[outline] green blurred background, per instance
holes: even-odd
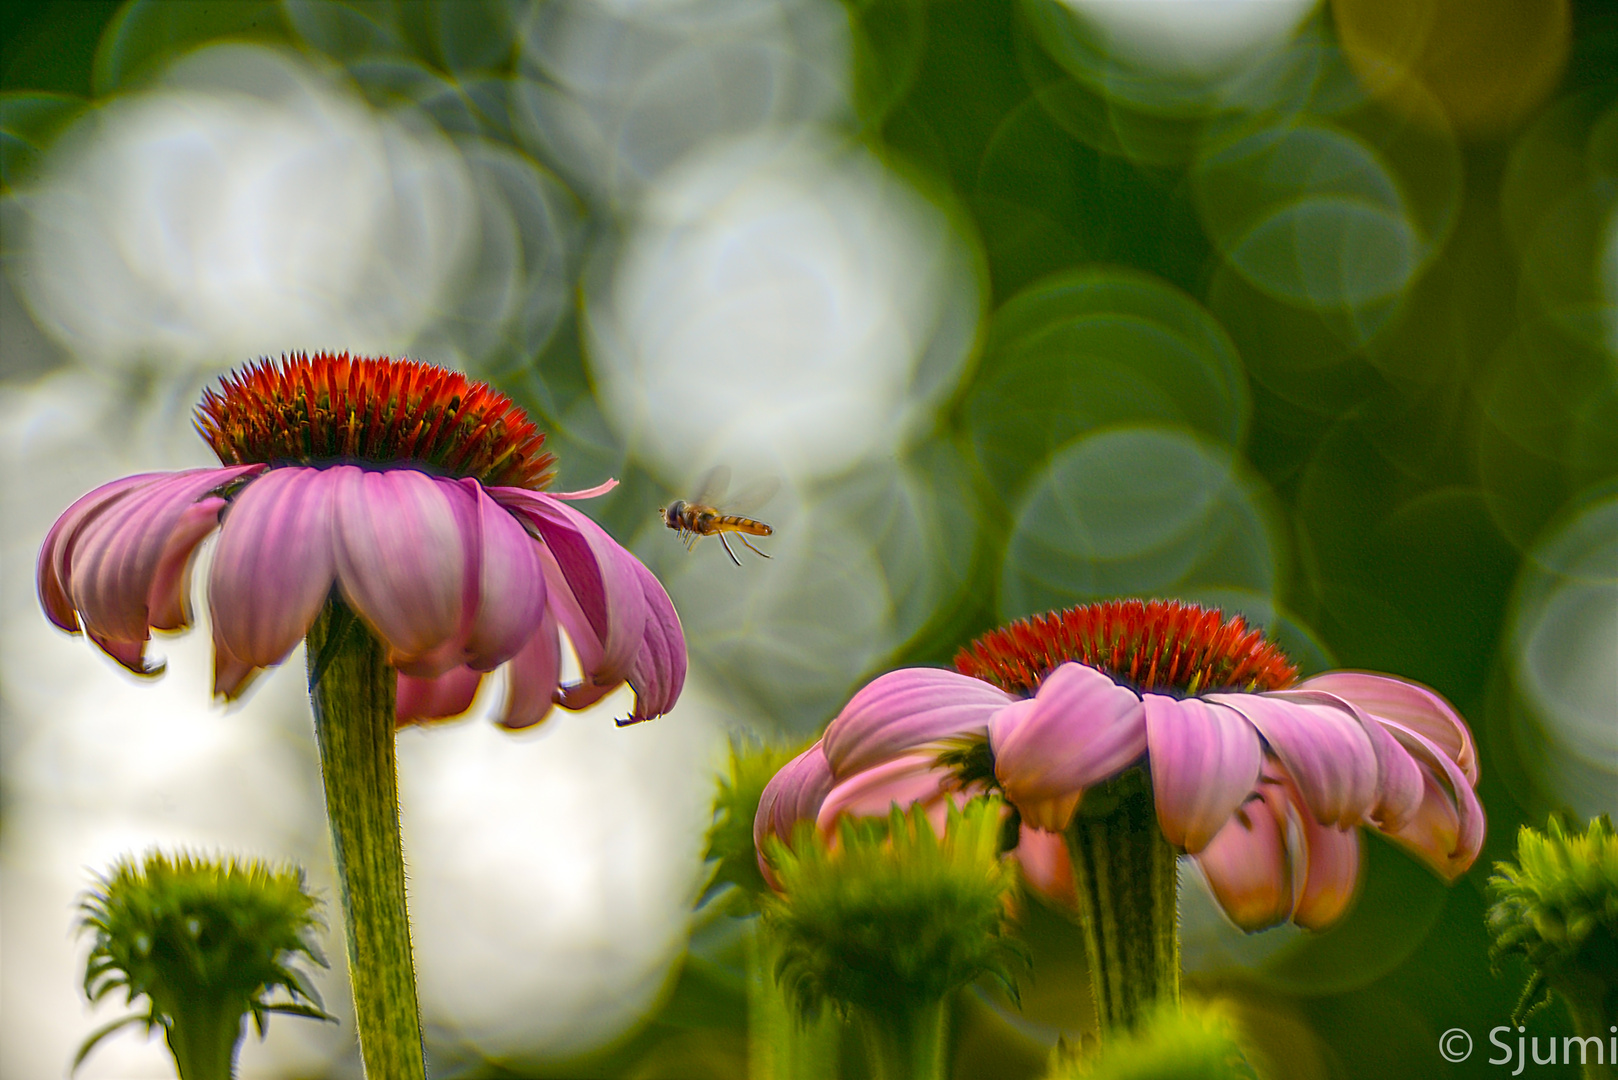
[[[780,449],[773,467],[794,482],[812,583],[748,607],[718,557],[694,571],[647,515],[704,464],[653,420],[625,421],[627,399],[650,377],[606,344],[625,278],[602,262],[628,258],[665,185],[661,162],[632,181],[569,141],[515,120],[521,86],[580,96],[594,55],[532,58],[538,33],[564,51],[577,6],[469,0],[336,4],[51,0],[4,7],[0,151],[8,197],[55,184],[51,146],[87,114],[152,86],[174,59],[226,40],[307,58],[379,111],[410,112],[460,146],[501,147],[545,175],[575,237],[544,271],[559,305],[542,332],[450,353],[541,415],[581,486],[602,469],[625,480],[600,515],[665,577],[688,625],[696,667],[742,728],[801,739],[825,722],[860,679],[899,663],[945,663],[968,638],[1008,618],[1114,595],[1171,595],[1223,606],[1269,626],[1307,671],[1339,666],[1392,672],[1436,687],[1467,716],[1480,743],[1489,839],[1475,868],[1452,888],[1375,838],[1358,907],[1331,932],[1263,945],[1223,941],[1198,956],[1193,991],[1232,1000],[1283,1077],[1495,1076],[1486,1032],[1507,1021],[1525,972],[1488,968],[1483,881],[1522,823],[1618,808],[1618,6],[1549,0],[1206,4],[868,0],[774,5],[790,27],[827,19],[841,44],[811,57],[842,87],[837,104],[795,117],[902,189],[862,230],[910,213],[953,246],[946,271],[899,251],[894,276],[936,290],[929,334],[958,313],[955,352],[937,365],[911,358],[892,438],[835,467]],[[450,1041],[438,1053],[462,1075],[745,1076],[745,1014],[735,927],[705,919],[650,1015],[606,1047],[568,1060]],[[1083,1012],[1077,936],[1032,900],[1024,917],[1039,958],[1023,1012],[975,990],[957,1006],[957,1077],[1039,1076],[1048,1045]],[[14,217],[7,220],[6,384],[24,388],[86,358],[19,278],[33,272]],[[713,3],[673,3],[650,15],[637,4],[605,5],[599,97],[633,97],[639,66],[612,66],[611,43],[651,22],[689,52],[720,24],[728,47],[752,32]],[[709,97],[721,135],[742,131],[722,115],[730,93],[743,113],[757,103],[714,62]],[[850,611],[866,562],[886,590],[875,615]],[[1440,1059],[1438,1035],[1459,1026],[1477,1043],[1465,1064]],[[1559,1006],[1531,1019],[1529,1035],[1569,1031]],[[677,285],[652,258],[647,296]],[[783,667],[757,664],[760,636]],[[747,411],[747,394],[715,410]]]

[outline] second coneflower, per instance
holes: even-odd
[[[1348,908],[1360,872],[1359,826],[1377,828],[1451,880],[1473,864],[1483,840],[1484,817],[1475,795],[1478,756],[1466,725],[1443,698],[1419,685],[1388,676],[1342,670],[1297,682],[1295,669],[1272,643],[1237,619],[1177,602],[1120,601],[1077,608],[1011,624],[961,650],[955,672],[916,668],[882,675],[855,695],[816,745],[780,772],[762,798],[756,832],[789,838],[791,820],[812,816],[828,831],[839,814],[879,812],[889,801],[943,804],[996,787],[1022,816],[1027,867],[1069,864],[1088,947],[1101,1027],[1128,1027],[1158,1000],[1178,998],[1175,857],[1192,855],[1222,908],[1249,931],[1289,920],[1313,929],[1329,925]],[[1051,842],[1065,849],[1067,860],[1051,859]]]
[[[133,476],[104,485],[75,502],[50,529],[39,557],[38,588],[46,613],[61,629],[83,633],[132,672],[150,674],[143,654],[151,631],[187,627],[190,565],[202,539],[219,532],[208,588],[215,652],[215,693],[235,698],[259,670],[281,663],[305,637],[334,849],[340,874],[361,1040],[368,1074],[392,1078],[424,1075],[398,828],[393,732],[397,725],[466,712],[484,674],[505,664],[509,674],[500,723],[515,729],[539,723],[555,704],[582,709],[627,682],[636,692],[629,723],[666,713],[679,695],[687,668],[684,637],[668,595],[646,568],[568,501],[604,494],[614,482],[576,493],[546,494],[553,458],[542,450],[544,436],[508,398],[459,374],[416,362],[319,354],[258,363],[222,380],[198,406],[197,426],[223,467]],[[578,652],[583,678],[562,686],[560,627]]]

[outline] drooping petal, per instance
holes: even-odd
[[[761,796],[755,819],[753,834],[761,865],[764,864],[764,840],[767,835],[790,841],[796,821],[816,819],[826,796],[833,786],[833,778],[820,741],[816,742],[781,768],[767,784]]]
[[[398,726],[454,717],[466,712],[470,707],[483,678],[482,672],[463,665],[434,678],[418,678],[401,673],[397,675],[396,704],[396,722]]]
[[[561,652],[556,617],[548,608],[542,615],[539,625],[524,646],[507,665],[508,684],[505,702],[497,723],[510,730],[524,729],[541,723],[548,717],[557,701],[561,667]]]
[[[1221,705],[1195,698],[1181,700],[1149,693],[1143,697],[1146,726],[1149,765],[1160,828],[1169,842],[1193,854],[1201,851],[1254,789],[1263,760],[1259,736],[1246,718]]]
[[[458,483],[410,469],[368,470],[343,465],[330,470],[335,477],[333,546],[338,583],[347,602],[378,634],[388,647],[390,665],[416,677],[434,677],[458,665],[471,629],[479,581],[476,503]]]
[[[1353,712],[1329,695],[1279,691],[1262,694],[1208,694],[1204,700],[1222,704],[1248,718],[1283,764],[1302,795],[1304,804],[1318,822],[1344,828],[1358,825],[1377,803],[1378,761],[1369,735]]]
[[[837,818],[844,814],[857,817],[886,817],[895,803],[904,811],[919,802],[930,811],[936,807],[940,814],[946,813],[945,804],[951,793],[951,772],[937,767],[934,754],[913,754],[900,757],[854,774],[830,788],[821,804],[816,820],[818,829],[826,836],[834,835]]]
[[[546,586],[537,543],[507,509],[495,502],[475,479],[466,478],[458,483],[472,500],[477,520],[476,535],[481,546],[477,600],[464,655],[465,665],[480,671],[490,671],[516,654],[533,633],[546,607]]]
[[[634,568],[643,590],[647,614],[641,644],[628,680],[635,693],[635,707],[627,723],[640,722],[666,713],[674,706],[683,687],[687,666],[687,650],[682,627],[671,600],[657,578],[643,565],[636,561]]]
[[[1333,671],[1311,677],[1298,685],[1299,690],[1315,689],[1334,694],[1350,702],[1380,721],[1414,732],[1440,747],[1459,767],[1474,787],[1480,778],[1476,746],[1469,728],[1450,704],[1438,693],[1418,683],[1389,676],[1357,671]]]
[[[65,596],[68,608],[76,610],[90,636],[108,651],[136,673],[145,673],[141,645],[149,636],[149,601],[176,529],[186,523],[188,539],[201,540],[187,511],[207,494],[256,469],[237,468],[203,469],[163,475],[117,489],[105,499],[95,500],[93,492],[63,516],[75,518],[72,527],[53,529],[46,546],[51,552],[51,567],[41,588],[48,610]]]
[[[191,571],[197,548],[202,540],[219,526],[220,511],[226,506],[226,500],[220,497],[210,497],[192,505],[181,516],[159,561],[148,596],[148,619],[153,629],[168,631],[184,629],[191,624],[190,599]]]
[[[209,601],[216,652],[222,648],[250,668],[280,664],[306,634],[328,597],[335,575],[332,538],[334,471],[296,467],[271,470],[244,489],[227,511],[210,572]]]
[[[230,652],[227,646],[220,641],[216,633],[214,643],[214,668],[213,695],[228,701],[239,697],[263,669],[240,659]]]
[[[1308,812],[1297,815],[1302,834],[1302,847],[1306,854],[1303,880],[1297,896],[1291,921],[1309,930],[1323,930],[1340,919],[1354,899],[1360,877],[1362,858],[1358,827],[1343,829],[1317,823]]]
[[[623,683],[631,674],[643,643],[647,612],[646,593],[637,571],[638,561],[588,517],[546,494],[513,488],[489,488],[489,495],[515,513],[537,532],[544,544],[549,602],[578,652],[584,673],[581,685],[565,688],[562,703],[567,708],[584,708]]]
[[[905,668],[882,675],[857,692],[828,727],[824,735],[825,755],[837,777],[845,778],[896,757],[952,738],[970,735],[987,735],[990,717],[1014,699],[986,682],[950,671],[928,668]]]
[[[1410,754],[1390,733],[1388,727],[1348,700],[1318,688],[1300,692],[1322,697],[1329,697],[1354,714],[1371,743],[1377,762],[1376,801],[1370,812],[1370,820],[1380,827],[1392,830],[1400,828],[1420,804],[1423,792],[1421,771]]]
[[[42,544],[36,567],[38,593],[47,617],[61,629],[74,633],[80,632],[79,618],[68,593],[69,553],[79,532],[86,523],[131,492],[150,485],[172,474],[164,473],[145,473],[119,479],[98,487],[75,501],[53,524]]]
[[[1076,663],[1063,663],[1042,682],[1034,698],[1018,702],[997,712],[989,726],[996,776],[1009,799],[1033,826],[1054,831],[1064,829],[1085,787],[1115,775],[1140,758],[1146,749],[1146,730],[1141,698],[1095,669]]]
[[[1287,835],[1297,827],[1277,786],[1265,783],[1229,817],[1226,823],[1202,850],[1193,858],[1217,904],[1234,923],[1250,933],[1286,922],[1294,910],[1298,874]]]
[[[1400,829],[1384,829],[1385,834],[1425,862],[1447,880],[1453,881],[1471,866],[1481,849],[1486,827],[1484,812],[1463,770],[1437,745],[1417,733],[1394,727],[1391,732],[1412,754],[1420,765],[1424,786],[1422,803]]]

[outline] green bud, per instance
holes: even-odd
[[[793,759],[802,750],[752,745],[740,739],[731,739],[729,774],[720,776],[713,808],[713,820],[706,837],[705,858],[712,867],[708,885],[698,902],[698,907],[707,903],[730,886],[736,887],[730,901],[745,913],[754,909],[760,898],[771,892],[759,868],[753,836],[754,822],[764,788],[781,768]]]
[[[1255,1080],[1256,1073],[1240,1045],[1237,1028],[1230,1018],[1216,1007],[1162,1003],[1149,1013],[1137,1027],[1116,1032],[1089,1053],[1078,1053],[1060,1045],[1053,1058],[1049,1080]]]
[[[767,852],[782,891],[763,905],[764,924],[781,949],[776,975],[804,1016],[815,1016],[824,1006],[876,1015],[898,1015],[933,1006],[955,990],[985,974],[997,979],[1015,996],[1013,965],[1026,965],[1025,953],[1010,934],[1007,904],[1017,881],[1015,870],[999,856],[1001,801],[980,798],[959,811],[950,803],[943,837],[936,835],[920,805],[906,814],[894,806],[887,820],[842,818],[836,842],[827,845],[809,822],[801,823],[791,847],[771,839]]]
[[[92,1003],[122,988],[127,1004],[144,997],[147,1011],[123,1018],[98,1030],[80,1047],[75,1068],[103,1038],[131,1023],[163,1028],[181,1076],[188,1080],[230,1076],[245,1014],[251,1013],[262,1038],[268,1013],[276,1012],[330,1020],[311,981],[294,964],[300,956],[323,967],[327,965],[315,939],[318,902],[307,893],[300,868],[275,869],[257,861],[214,862],[184,852],[172,858],[154,850],[139,864],[122,858],[81,903],[80,930],[94,933],[83,986]],[[285,990],[285,1001],[268,1000],[278,990]]]
[[[1585,1012],[1610,1019],[1618,1009],[1618,839],[1606,815],[1593,819],[1583,834],[1569,830],[1554,816],[1543,833],[1525,826],[1518,832],[1517,863],[1497,863],[1487,886],[1495,901],[1486,915],[1492,941],[1491,958],[1497,962],[1510,955],[1521,955],[1533,970],[1513,1022],[1548,1002],[1553,990],[1565,995],[1576,1018]]]

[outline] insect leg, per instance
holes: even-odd
[[[738,534],[742,543],[748,547],[748,549],[753,551],[762,557],[771,558],[771,556],[754,547],[747,539],[745,534]]]
[[[738,567],[742,565],[730,547],[724,533],[720,532],[718,535],[727,553]]]

